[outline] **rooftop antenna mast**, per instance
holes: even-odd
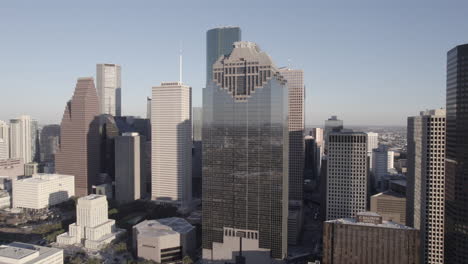
[[[183,64],[182,55],[182,42],[180,42],[180,46],[179,61],[179,82],[182,83],[182,62]]]

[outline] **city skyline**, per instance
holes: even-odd
[[[114,63],[122,65],[122,115],[145,116],[146,98],[151,92],[151,87],[161,82],[178,78],[178,58],[181,41],[184,58],[184,79],[193,86],[194,106],[201,106],[201,90],[205,85],[205,31],[221,25],[240,26],[243,40],[257,42],[261,48],[276,58],[277,65],[304,69],[306,90],[306,126],[322,124],[330,115],[337,115],[348,125],[404,125],[408,116],[422,109],[443,107],[445,102],[445,71],[443,67],[446,53],[451,47],[467,42],[467,37],[460,37],[468,24],[462,17],[467,3],[452,1],[459,4],[434,3],[425,7],[404,3],[370,4],[363,8],[344,3],[337,8],[338,4],[299,3],[284,13],[281,6],[267,5],[263,2],[249,3],[250,9],[245,9],[241,3],[228,13],[206,15],[207,4],[181,3],[149,4],[147,9],[118,2],[102,17],[102,11],[109,6],[98,2],[91,9],[86,5],[75,7],[53,1],[36,4],[8,3],[0,11],[0,28],[8,41],[2,43],[0,70],[5,77],[0,82],[3,95],[0,99],[1,110],[0,120],[8,120],[22,114],[30,114],[42,124],[59,123],[64,101],[68,100],[77,77],[95,75],[95,68],[97,63]],[[177,10],[185,19],[172,25],[158,23],[172,10]],[[125,39],[115,42],[104,41],[116,34],[121,34]],[[165,9],[169,12],[158,12],[158,18],[152,16],[158,9]],[[166,36],[172,37],[173,41],[160,41]],[[263,27],[261,21],[270,24],[269,30]],[[78,18],[83,11],[87,19]],[[269,12],[256,12],[262,7]],[[107,27],[105,32],[95,28]],[[210,5],[211,9],[223,8]],[[121,23],[113,23],[117,17]],[[273,39],[282,34],[284,38]],[[364,94],[365,103],[360,103]],[[94,39],[87,43],[84,39]],[[426,95],[422,101],[420,94]]]

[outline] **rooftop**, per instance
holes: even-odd
[[[16,181],[27,183],[38,183],[45,182],[58,179],[62,179],[71,177],[75,177],[71,175],[55,174],[37,173],[39,174],[35,174],[31,176],[33,177],[22,178],[24,179],[19,179]]]
[[[102,197],[106,198],[106,196],[104,195],[91,194],[80,198],[78,199],[80,200],[95,200],[100,198],[104,198]]]
[[[31,264],[39,262],[44,260],[50,256],[64,250],[55,248],[45,247],[29,244],[17,242],[13,242],[8,245],[4,245],[0,246],[0,257],[5,261],[9,261],[6,263],[16,263]],[[3,263],[1,259],[0,263]]]
[[[146,220],[134,226],[140,233],[142,235],[155,237],[153,236],[162,236],[174,234],[185,234],[189,232],[195,228],[189,223],[185,219],[176,217],[170,217],[172,218],[167,218],[155,220]]]

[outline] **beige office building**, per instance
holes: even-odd
[[[23,115],[18,118],[10,120],[9,142],[10,158],[17,159],[21,159],[25,163],[31,162],[32,158],[32,143],[31,122],[31,117],[27,115]]]
[[[389,190],[384,192],[376,194],[372,196],[370,202],[371,204],[370,211],[380,214],[383,218],[384,221],[392,221],[402,225],[406,225],[406,196],[402,194]]]
[[[13,180],[13,208],[37,209],[41,209],[67,201],[71,197],[75,195],[74,176],[70,175],[52,174],[35,174],[31,177],[15,180]]]
[[[192,124],[191,87],[179,82],[164,82],[159,86],[152,88],[151,118],[152,136],[152,166],[151,170],[152,176],[152,199],[164,203],[169,203],[174,204],[182,210],[186,209],[190,206],[192,195]]]
[[[57,237],[57,243],[63,245],[82,244],[84,241],[84,247],[94,250],[98,249],[111,242],[120,234],[124,232],[115,226],[115,220],[111,219],[108,219],[108,205],[106,196],[92,194],[87,196],[79,198],[77,203],[76,214],[77,222],[69,225],[69,231],[58,236]]]
[[[96,88],[98,93],[100,104],[100,110],[101,114],[109,114],[113,116],[121,116],[121,66],[116,64],[97,64],[96,69]]]
[[[45,247],[29,244],[17,242],[14,242],[7,245],[0,246],[0,263],[3,264],[64,264],[63,250],[55,248]]]
[[[323,256],[322,260],[324,264],[397,264],[419,264],[419,234],[418,230],[402,225],[397,224],[393,222],[383,221],[381,216],[375,213],[369,212],[363,212],[357,214],[356,218],[347,218],[331,220],[324,222],[323,245]]]

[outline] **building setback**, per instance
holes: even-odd
[[[191,99],[192,99],[191,87],[178,82],[164,82],[159,86],[152,88],[152,109],[151,113],[152,149],[152,189],[152,199],[163,203],[172,203],[180,207],[182,210],[187,209],[191,202],[192,196],[192,131],[192,119],[191,115],[192,111]]]
[[[97,72],[96,77],[96,87],[100,102],[100,114],[108,114],[114,116],[121,116],[121,66],[116,64],[97,64],[96,69]]]
[[[273,63],[271,58],[253,42],[236,42],[231,54],[219,58],[213,66],[213,79],[204,90],[203,99],[203,180],[202,205],[203,211],[202,236],[203,259],[220,262],[231,261],[233,257],[238,254],[239,236],[243,236],[243,247],[248,255],[244,255],[247,263],[266,263],[270,257],[281,259],[287,255],[288,180],[289,142],[287,118],[288,114],[288,91],[285,81]]]
[[[367,139],[367,134],[360,132],[333,132],[329,134],[327,141],[328,143],[327,177],[326,181],[327,185],[327,189],[326,220],[342,218],[355,217],[356,213],[367,210],[368,176]]]
[[[349,218],[333,220],[324,222],[323,247],[323,256],[322,260],[324,264],[360,264],[364,263],[381,264],[419,264],[419,234],[418,230],[391,222],[383,221],[380,215],[369,212],[357,213],[356,218]]]
[[[408,122],[407,138],[408,142],[407,153],[408,158],[407,189],[407,225],[420,230],[421,240],[421,258],[424,263],[444,263],[444,211],[445,155],[445,132],[446,124],[445,119],[446,111],[443,109],[436,110],[430,110],[421,112],[419,116],[409,117]]]
[[[73,97],[66,105],[61,124],[61,136],[60,147],[56,155],[56,169],[57,173],[71,175],[75,175],[75,194],[78,196],[85,196],[91,193],[92,184],[95,184],[99,171],[99,136],[98,125],[93,122],[95,116],[99,115],[99,103],[98,98],[92,77],[87,77],[83,78],[79,78],[77,82]]]
[[[447,82],[446,105],[447,112],[446,145],[445,206],[445,263],[462,263],[467,261],[468,257],[468,212],[467,208],[468,202],[468,110],[468,44],[464,44],[456,47],[449,51],[447,55]]]

